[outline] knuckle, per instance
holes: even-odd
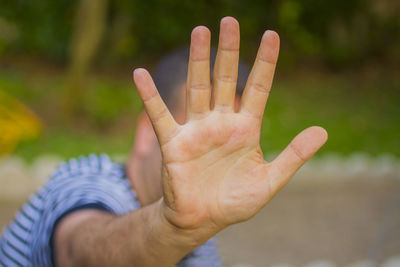
[[[260,83],[254,82],[253,82],[249,84],[249,87],[253,89],[254,90],[255,90],[264,94],[268,94],[269,92],[269,90],[268,90],[266,85]]]
[[[210,85],[208,84],[202,83],[198,83],[200,84],[195,84],[190,86],[190,90],[199,91],[206,91],[210,90]]]
[[[216,77],[217,81],[223,82],[226,83],[236,83],[236,79],[232,78],[234,77],[230,75],[217,75]]]

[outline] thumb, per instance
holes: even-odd
[[[295,137],[291,142],[270,164],[269,173],[271,190],[274,194],[280,190],[290,179],[300,167],[318,151],[323,144],[327,141],[328,135],[325,129],[317,126],[313,126],[304,130]]]

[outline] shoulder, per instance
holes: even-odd
[[[139,208],[139,204],[136,198],[136,194],[132,188],[130,183],[125,174],[125,168],[120,164],[114,162],[106,155],[92,155],[85,157],[74,158],[60,164],[58,168],[42,189],[36,194],[43,199],[45,205],[67,206],[76,202],[80,204],[99,203],[105,205],[105,209],[109,209],[118,214],[123,213]]]

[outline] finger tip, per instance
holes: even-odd
[[[194,60],[196,60],[207,59],[210,55],[210,47],[211,35],[210,31],[207,27],[203,26],[198,26],[193,29],[191,37],[190,52],[190,58]]]
[[[137,89],[140,91],[140,88],[144,86],[143,85],[147,84],[150,76],[149,72],[146,69],[142,68],[136,68],[133,72],[133,80],[135,84]]]
[[[209,29],[205,26],[201,25],[200,26],[196,26],[192,31],[191,35],[191,39],[192,43],[194,40],[195,42],[199,41],[203,43],[205,42],[209,42],[211,37],[211,33]]]
[[[209,34],[210,32],[210,30],[208,29],[209,28],[203,25],[198,25],[200,26],[195,26],[197,27],[193,28],[192,32],[192,36],[198,34]]]
[[[221,32],[225,32],[225,31],[229,33],[238,34],[240,30],[239,29],[239,23],[235,18],[230,16],[227,16],[221,19],[220,28],[223,31]]]
[[[319,150],[326,142],[328,138],[328,134],[326,130],[323,128],[319,126],[313,126],[308,128],[299,136],[301,136],[299,139],[299,144],[302,144],[302,149],[307,158],[311,157],[311,156]]]
[[[279,50],[280,42],[280,38],[277,32],[276,32],[272,30],[268,30],[266,31],[265,31],[262,38],[264,42],[266,42],[268,46],[276,50]]]
[[[266,30],[268,31],[265,31],[262,37],[261,43],[258,54],[259,57],[264,60],[275,64],[277,62],[279,54],[280,41],[279,36],[276,32],[271,30]]]
[[[134,75],[139,75],[145,71],[145,69],[140,67],[136,68],[133,70],[133,75],[136,76]]]
[[[140,67],[133,70],[133,77],[135,81],[141,76],[147,73],[147,70],[143,68]]]
[[[328,132],[323,127],[317,126],[313,126],[309,128],[308,128],[314,138],[319,140],[321,144],[325,144],[328,139]]]
[[[303,160],[307,160],[313,155],[324,145],[327,140],[328,136],[327,131],[323,128],[319,126],[313,126],[306,129],[294,138],[291,144],[295,149],[297,151],[302,155]]]
[[[239,26],[239,23],[237,19],[231,16],[226,16],[221,19],[221,26],[224,25],[228,25]]]
[[[274,39],[272,40],[279,41],[280,38],[278,33],[276,31],[272,30],[267,30],[265,31],[263,36],[265,36],[267,38]]]
[[[219,44],[222,48],[234,49],[238,49],[239,48],[240,40],[240,34],[239,23],[235,18],[228,16],[221,19],[220,29]]]

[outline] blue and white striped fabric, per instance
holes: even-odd
[[[125,176],[125,168],[119,164],[114,163],[105,155],[91,155],[87,157],[82,157],[61,163],[59,167],[46,184],[33,195],[17,214],[14,220],[4,231],[0,241],[0,266],[53,266],[52,251],[51,252],[52,234],[55,227],[61,218],[67,214],[78,209],[87,208],[96,208],[109,211],[119,216],[140,208],[135,193],[131,188],[129,181]],[[177,266],[181,267],[222,266],[213,238],[205,244],[186,256]]]

